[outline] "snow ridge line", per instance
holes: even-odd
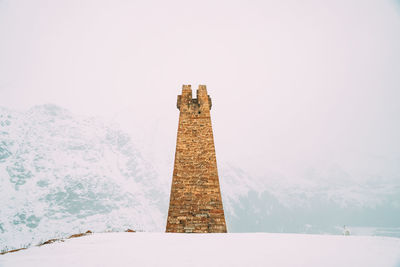
[[[66,238],[60,238],[50,239],[35,246],[39,247],[45,245],[51,244],[55,242],[63,242],[68,239],[77,238],[89,235],[91,235],[93,232],[89,230],[84,233],[82,233],[74,234]],[[3,255],[9,253],[13,253],[19,251],[24,250],[30,247],[31,246],[26,246],[28,247],[24,247],[7,251],[0,252],[0,255]],[[126,232],[130,232],[134,233],[137,231],[130,229],[128,229],[124,231]]]

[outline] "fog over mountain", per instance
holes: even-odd
[[[145,149],[116,125],[97,118],[76,115],[61,107],[53,105],[34,106],[26,111],[16,111],[0,107],[0,201],[2,205],[0,212],[0,249],[15,248],[57,237],[62,237],[89,229],[93,231],[122,231],[128,228],[144,231],[164,231],[165,227],[172,173],[172,163],[169,167],[162,161],[157,161],[150,151]],[[399,236],[400,206],[400,184],[381,180],[370,180],[362,185],[345,179],[345,170],[338,168],[325,169],[321,165],[293,183],[293,179],[274,173],[266,173],[262,176],[252,176],[238,166],[220,159],[218,163],[221,187],[228,228],[229,232],[271,232],[326,233],[340,234],[344,223],[357,234],[371,234]]]
[[[178,112],[175,106],[182,84],[192,84],[193,88],[205,83],[214,104],[211,112],[218,160],[230,161],[254,175],[264,175],[265,170],[282,174],[293,181],[321,165],[346,171],[344,179],[357,180],[362,183],[367,178],[400,180],[399,104],[400,94],[400,4],[396,0],[278,1],[205,0],[200,2],[175,0],[167,1],[88,1],[2,0],[0,7],[0,105],[15,109],[26,110],[35,105],[53,103],[79,114],[104,117],[119,124],[128,134],[148,147],[153,145],[152,153],[162,160],[170,160],[174,153]]]
[[[179,111],[175,107],[183,84],[192,84],[192,89],[204,83],[213,102],[211,113],[219,174],[229,231],[257,231],[323,233],[340,233],[345,224],[356,234],[399,235],[400,135],[400,2],[396,0],[313,0],[255,1],[236,0],[170,1],[80,0],[60,1],[0,0],[0,177],[0,245],[15,247],[53,237],[90,229],[95,231],[120,230],[130,227],[145,231],[164,231],[174,158]]]

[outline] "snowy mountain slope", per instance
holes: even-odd
[[[0,256],[0,266],[8,267],[15,266],[114,266],[277,266],[330,266],[397,267],[400,263],[400,239],[384,237],[364,237],[290,234],[181,234],[144,233],[102,233],[69,240],[61,242],[7,254]]]
[[[17,112],[0,107],[0,216],[0,250],[17,248],[54,238],[91,230],[97,232],[130,228],[146,231],[164,231],[173,166],[173,152],[166,152],[166,147],[174,151],[175,144],[167,144],[162,132],[152,129],[137,129],[140,133],[148,131],[152,133],[152,142],[156,144],[149,149],[141,142],[137,144],[126,134],[113,125],[94,118],[80,117],[54,105],[36,106],[25,112]],[[227,224],[229,232],[280,232],[341,234],[343,225],[347,225],[354,234],[400,236],[400,184],[386,181],[372,181],[365,183],[350,182],[343,178],[343,171],[333,169],[320,176],[326,179],[316,179],[312,177],[302,177],[290,179],[278,173],[268,173],[262,176],[252,176],[238,166],[223,161],[223,153],[218,153],[218,169]],[[174,142],[173,138],[166,138]]]
[[[324,181],[302,178],[289,180],[283,176],[272,174],[260,177],[253,177],[237,167],[223,162],[220,166],[221,187],[223,194],[223,200],[230,231],[239,232],[258,232],[263,231],[270,232],[309,233],[320,234],[324,233],[341,234],[343,230],[343,225],[362,228],[369,227],[368,233],[374,235],[386,235],[400,237],[400,184],[381,182],[377,181],[363,184],[346,181],[338,184],[339,177],[330,181]],[[355,231],[361,233],[364,231]]]
[[[157,176],[151,165],[147,163],[133,145],[129,137],[111,126],[107,126],[95,119],[78,117],[59,107],[52,105],[36,106],[26,112],[19,113],[2,108],[0,112],[0,193],[0,249],[18,247],[31,243],[35,244],[43,240],[89,230],[99,231],[114,230],[123,230],[130,228],[149,231],[160,230],[165,215],[160,211],[166,208],[166,204],[162,200],[167,198],[157,182]]]

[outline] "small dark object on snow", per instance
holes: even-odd
[[[40,246],[49,244],[53,243],[57,241],[59,241],[59,239],[50,239],[38,245]]]
[[[93,233],[89,230],[85,233],[82,233],[74,234],[69,237],[68,238],[68,239],[80,237],[84,236],[88,234],[89,234]]]

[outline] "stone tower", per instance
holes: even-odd
[[[177,103],[177,107],[180,111],[174,167],[166,232],[185,233],[222,233],[227,232],[220,190],[212,128],[210,113],[211,105],[211,98],[207,95],[206,85],[199,85],[197,92],[197,98],[192,98],[192,90],[190,85],[183,85],[182,94],[178,96]]]

